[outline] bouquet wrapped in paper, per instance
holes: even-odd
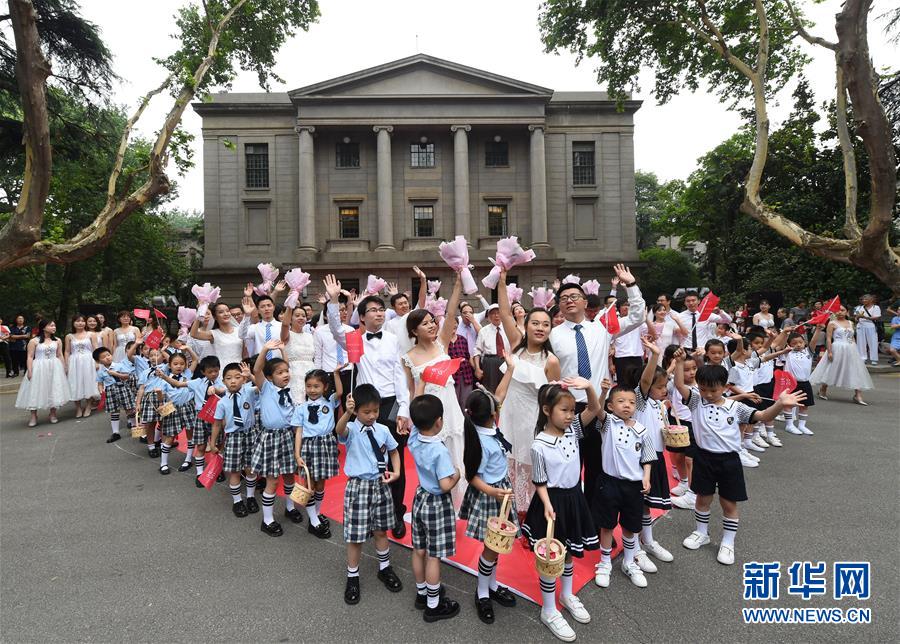
[[[561,279],[561,284],[565,284],[569,283],[580,284],[581,279],[579,275],[570,274]]]
[[[469,265],[469,259],[467,243],[463,236],[456,236],[452,242],[442,242],[439,246],[439,254],[449,267],[460,274],[463,291],[466,295],[471,295],[478,292],[478,287],[471,272],[472,266]]]
[[[257,296],[267,295],[271,293],[274,286],[275,281],[278,277],[280,271],[270,263],[260,263],[257,267],[263,280],[261,284],[255,287],[254,290]]]
[[[518,287],[516,283],[511,283],[507,285],[507,293],[510,304],[514,302],[520,302],[524,292],[523,289]]]
[[[533,250],[526,250],[521,247],[518,242],[517,237],[513,236],[501,239],[497,243],[497,253],[491,260],[494,266],[488,275],[482,279],[482,283],[486,288],[495,289],[499,281],[501,270],[509,270],[515,267],[532,261],[536,256]]]
[[[581,285],[586,295],[599,295],[601,284],[596,280],[592,279],[585,282]]]
[[[365,293],[371,295],[377,294],[384,290],[387,286],[387,282],[384,280],[374,275],[370,274],[368,277]]]
[[[534,308],[541,308],[549,310],[553,305],[555,297],[553,290],[546,287],[540,287],[536,288],[532,288],[530,292]]]
[[[179,332],[179,337],[186,336],[195,319],[197,318],[197,310],[189,307],[179,306],[177,316],[180,327]]]
[[[285,273],[284,279],[290,290],[284,304],[285,308],[295,308],[299,302],[301,292],[310,282],[310,274],[305,272],[299,267],[290,270]]]
[[[440,297],[435,299],[432,295],[426,298],[424,308],[436,318],[439,319],[444,317],[446,313],[447,303],[447,299]]]
[[[208,281],[202,285],[193,285],[191,290],[198,301],[198,305],[196,313],[198,317],[204,317],[209,309],[209,305],[214,303],[220,298],[220,287],[213,287]]]
[[[427,293],[432,295],[437,293],[440,290],[442,283],[440,280],[427,280]]]

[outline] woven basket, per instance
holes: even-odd
[[[499,554],[508,554],[512,550],[517,532],[515,524],[509,521],[509,505],[512,494],[505,494],[502,502],[498,516],[489,517],[487,521],[487,531],[484,541],[485,546],[491,550]]]
[[[559,578],[563,573],[565,564],[566,550],[565,546],[560,541],[553,538],[555,523],[551,518],[548,523],[547,533],[546,537],[537,541],[534,546],[535,558],[535,565],[538,573],[543,576],[553,578]]]
[[[679,448],[689,447],[690,443],[689,433],[686,427],[679,425],[671,425],[667,428],[663,428],[662,433],[666,447]]]
[[[306,487],[299,483],[299,480],[295,480],[295,485],[293,490],[290,495],[291,500],[295,503],[305,507],[308,502],[312,497],[314,492],[311,488]],[[309,473],[305,463],[302,468],[304,477],[307,485],[311,485]]]
[[[162,418],[167,417],[176,411],[175,405],[171,401],[167,401],[158,407],[157,406],[157,411]]]

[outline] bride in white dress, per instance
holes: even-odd
[[[558,358],[553,354],[549,339],[552,323],[551,315],[542,309],[532,309],[524,319],[524,334],[520,331],[509,302],[506,287],[506,271],[501,271],[497,291],[502,325],[513,349],[502,369],[506,371],[494,395],[502,402],[498,423],[500,430],[512,447],[509,456],[508,470],[517,508],[521,510],[529,507],[533,493],[531,451],[538,414],[538,391],[543,385],[560,379],[560,364]]]
[[[27,347],[27,371],[19,389],[15,404],[16,408],[30,410],[31,416],[28,426],[33,428],[37,423],[37,409],[49,409],[49,419],[52,424],[58,422],[56,410],[70,400],[69,388],[63,358],[62,341],[55,337],[56,323],[51,320],[42,320],[38,326],[38,335],[29,341]]]
[[[126,345],[130,342],[136,341],[142,339],[142,333],[140,329],[132,325],[131,313],[126,310],[121,310],[118,315],[119,327],[111,332],[110,340],[114,341],[114,345],[106,348],[111,348],[113,352],[113,362],[119,362],[125,360],[126,356]]]
[[[220,302],[212,306],[211,313],[214,320],[212,329],[207,329],[208,318],[203,320],[196,318],[191,326],[190,333],[191,337],[199,340],[211,342],[212,347],[212,354],[219,358],[221,370],[230,363],[241,363],[243,356],[243,342],[239,336],[238,327],[231,315],[227,304]]]
[[[96,334],[86,330],[86,317],[77,313],[73,319],[73,333],[68,334],[65,339],[65,353],[68,370],[68,381],[71,397],[75,404],[76,409],[75,418],[89,417],[91,413],[90,399],[99,397],[99,393],[96,378],[96,367],[93,357],[93,350],[97,347],[96,340]]]
[[[457,317],[452,314],[445,317],[443,325],[439,331],[437,320],[427,309],[417,309],[407,314],[406,329],[416,342],[415,346],[401,357],[410,390],[410,399],[426,394],[434,395],[441,400],[443,407],[443,428],[438,435],[447,447],[453,464],[461,474],[465,472],[463,461],[464,437],[464,417],[457,398],[454,379],[451,375],[443,386],[422,380],[422,373],[430,366],[451,359],[445,349],[456,335]],[[447,312],[456,312],[462,289],[458,273],[453,290],[446,308]],[[461,475],[460,480],[451,492],[454,507],[459,508],[467,486],[465,479]]]
[[[863,401],[861,390],[873,389],[873,384],[863,360],[860,356],[854,338],[853,322],[848,319],[847,309],[841,305],[834,319],[829,322],[826,333],[826,356],[821,359],[809,379],[810,384],[819,384],[819,397],[827,401],[827,391],[829,386],[854,390],[854,402],[864,406],[868,404]]]
[[[290,387],[292,402],[297,405],[305,401],[305,377],[308,372],[315,369],[315,343],[313,334],[304,331],[307,323],[307,316],[305,310],[299,306],[295,308],[286,308],[283,314],[280,340],[285,344],[282,350],[284,358],[288,362],[290,370]]]

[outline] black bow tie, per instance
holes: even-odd
[[[307,405],[308,413],[308,419],[311,424],[318,424],[319,420],[318,413],[320,406],[318,405]]]
[[[292,406],[293,404],[289,388],[286,387],[279,390],[279,406]]]
[[[378,332],[370,333],[366,333],[366,339],[369,340],[374,339],[372,338],[382,339],[382,332],[380,331]]]
[[[495,429],[494,437],[500,444],[503,449],[507,452],[511,452],[512,446],[510,442],[505,439],[499,428]]]

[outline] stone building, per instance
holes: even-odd
[[[417,55],[284,93],[222,93],[193,106],[203,122],[205,244],[204,275],[222,288],[225,299],[234,301],[247,280],[259,281],[256,264],[269,261],[286,269],[299,265],[314,275],[310,291],[321,289],[320,276],[332,271],[348,286],[364,285],[369,272],[410,289],[414,263],[434,278],[450,279],[450,272],[437,255],[438,242],[462,234],[469,240],[477,278],[486,272],[498,238],[514,234],[539,257],[510,276],[527,291],[569,273],[598,278],[611,274],[612,263],[637,260],[634,193],[633,116],[641,102],[628,100],[619,110],[604,92],[556,91],[425,55]]]

